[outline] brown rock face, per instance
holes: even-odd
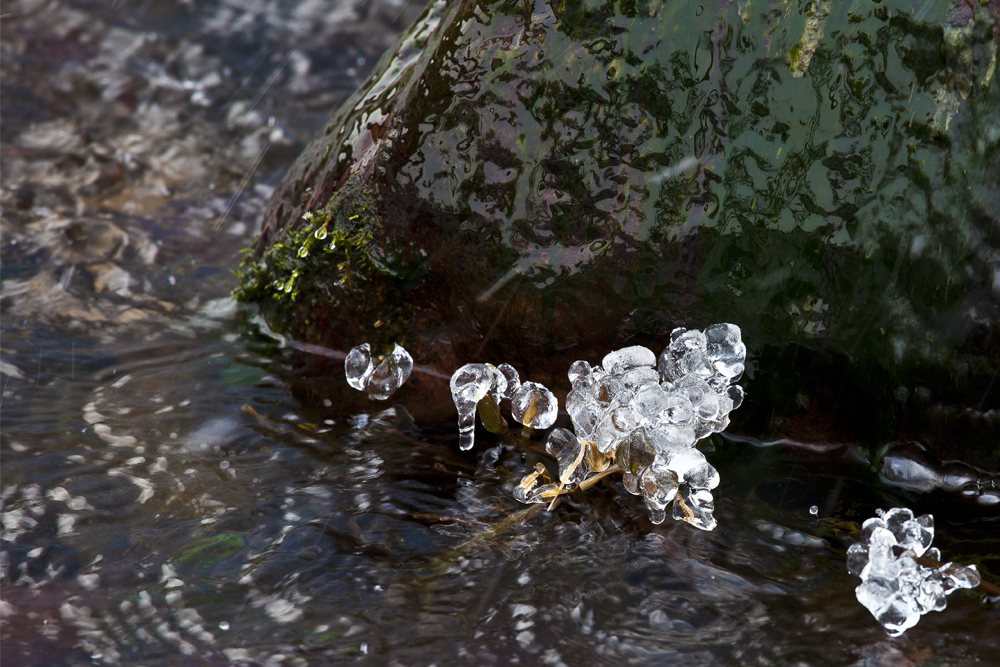
[[[595,360],[618,345],[645,344],[659,352],[673,328],[728,320],[740,326],[752,355],[769,364],[755,380],[785,404],[777,414],[810,411],[809,424],[833,424],[848,437],[903,428],[897,414],[919,387],[935,386],[934,400],[984,411],[1000,401],[991,381],[1000,365],[997,340],[1000,243],[997,239],[1000,171],[994,21],[988,8],[952,17],[921,17],[908,3],[886,3],[842,12],[774,6],[771,12],[741,13],[739,3],[669,6],[654,2],[579,6],[541,0],[533,6],[502,2],[435,2],[297,161],[269,203],[264,229],[244,270],[241,296],[260,302],[273,325],[303,340],[345,350],[366,339],[378,346],[401,342],[420,363],[448,373],[467,361],[509,361],[533,378],[563,385],[566,366],[578,357]],[[761,405],[758,428],[781,431]]]

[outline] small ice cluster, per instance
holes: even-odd
[[[479,402],[489,395],[497,405],[503,399],[510,399],[512,415],[517,421],[531,428],[545,429],[553,425],[558,413],[558,402],[552,392],[542,385],[534,382],[521,382],[518,372],[509,364],[494,365],[486,363],[471,363],[460,368],[451,376],[450,386],[453,400],[457,408],[461,450],[471,449],[474,443],[475,419]]]
[[[915,518],[911,510],[904,508],[895,508],[886,512],[878,510],[879,516],[865,521],[862,530],[863,542],[852,544],[847,553],[847,567],[851,573],[861,577],[863,583],[856,588],[857,598],[874,616],[891,636],[898,636],[918,622],[922,614],[945,609],[947,605],[946,596],[958,588],[974,588],[980,584],[980,577],[974,565],[966,566],[940,562],[940,551],[930,547],[934,535],[933,516],[925,515]]]
[[[390,397],[408,378],[412,370],[413,362],[411,355],[402,347],[395,343],[393,351],[376,364],[377,359],[373,359],[369,343],[364,343],[350,350],[345,360],[345,369],[347,381],[351,387],[360,391],[366,391],[372,400],[384,400]]]
[[[729,425],[729,413],[743,402],[743,389],[734,383],[744,371],[746,351],[737,325],[723,323],[710,326],[703,331],[680,328],[673,330],[670,343],[658,358],[646,347],[634,346],[609,353],[597,368],[582,360],[572,364],[568,373],[573,388],[565,402],[578,439],[592,442],[601,454],[611,456],[624,473],[623,483],[629,492],[643,496],[653,523],[664,522],[667,505],[673,502],[673,517],[708,531],[716,527],[711,490],[719,484],[719,474],[694,445],[709,433],[722,431]]]

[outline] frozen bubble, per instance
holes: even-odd
[[[607,373],[621,374],[633,367],[645,366],[652,367],[656,365],[657,361],[655,354],[647,348],[642,346],[631,346],[614,351],[606,355],[602,361],[602,367]]]
[[[506,391],[502,393],[501,398],[507,399],[511,399],[521,385],[519,375],[515,368],[509,364],[505,363],[496,367],[499,372],[503,375],[506,380]]]
[[[737,379],[743,373],[746,355],[746,349],[741,339],[741,332],[739,327],[733,324],[722,323],[712,325],[705,329],[706,348],[708,356],[717,372],[731,380]]]
[[[586,449],[582,442],[571,432],[565,429],[559,428],[552,431],[546,443],[546,450],[559,464],[559,482],[564,485],[571,484],[576,484],[582,481],[591,470],[585,458]]]
[[[345,369],[347,381],[351,387],[360,391],[364,391],[368,383],[369,378],[374,370],[370,347],[368,343],[364,343],[350,350],[345,360]]]
[[[534,382],[524,382],[511,399],[512,414],[515,419],[526,426],[538,429],[544,429],[550,427],[555,422],[558,412],[558,402],[552,392],[542,385]]]
[[[367,390],[370,398],[377,400],[384,400],[389,398],[408,378],[412,370],[413,362],[411,355],[401,346],[395,344],[392,352],[384,358],[374,370],[370,372],[367,384]]]

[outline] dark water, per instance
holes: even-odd
[[[708,459],[721,471],[714,533],[679,524],[650,525],[641,503],[614,483],[568,499],[553,513],[523,510],[508,493],[527,465],[524,453],[482,433],[476,452],[461,454],[450,412],[412,386],[384,405],[357,401],[327,356],[306,354],[272,336],[228,299],[240,253],[256,230],[264,201],[285,167],[338,102],[351,92],[420,7],[386,2],[248,3],[24,2],[4,5],[3,72],[2,608],[2,657],[8,665],[367,664],[638,664],[939,665],[992,664],[1000,653],[1000,609],[964,592],[899,639],[889,639],[853,596],[856,580],[844,569],[843,552],[873,508],[903,505],[935,514],[943,555],[1000,574],[995,478],[952,465],[963,484],[944,482],[945,467],[910,445],[873,453],[851,444],[715,439]]]

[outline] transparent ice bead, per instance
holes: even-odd
[[[703,530],[710,531],[714,529],[717,524],[713,514],[714,510],[714,500],[711,492],[706,489],[696,489],[684,484],[679,487],[679,492],[674,502],[673,511],[673,519],[683,521]]]
[[[647,386],[659,384],[659,374],[655,368],[647,366],[640,366],[628,369],[620,375],[620,379],[624,387],[632,392],[636,392]]]
[[[709,364],[705,350],[705,338],[701,331],[678,328],[671,333],[671,342],[663,351],[659,357],[657,364],[658,371],[663,382],[675,382],[695,370],[695,374],[707,377],[713,374],[714,370]]]
[[[676,474],[669,470],[655,466],[651,466],[642,472],[639,483],[640,489],[654,523],[660,523],[663,519],[655,520],[654,513],[665,518],[665,507],[672,501],[678,492],[679,482]]]
[[[716,469],[708,463],[703,453],[694,447],[689,447],[671,452],[668,461],[667,466],[676,473],[679,479],[693,488],[703,488],[712,489],[717,487],[720,482],[720,477]]]
[[[604,357],[601,365],[606,372],[614,374],[621,374],[634,367],[646,366],[651,367],[656,365],[657,359],[654,353],[646,347],[640,346],[631,346],[611,352]]]
[[[854,543],[848,548],[847,555],[847,568],[850,573],[860,577],[862,572],[869,562],[868,549],[867,544],[858,543]]]
[[[369,378],[374,370],[370,346],[368,343],[364,343],[350,350],[345,360],[345,372],[347,381],[352,388],[361,391],[365,391]]]
[[[584,360],[578,360],[571,364],[568,371],[568,377],[573,389],[580,389],[591,386],[596,380],[591,364]]]
[[[668,406],[668,396],[658,384],[653,384],[641,388],[633,398],[630,404],[633,409],[638,414],[640,419],[643,423],[657,421],[660,415]]]
[[[693,407],[687,397],[683,394],[679,392],[672,392],[667,395],[664,410],[660,412],[659,420],[674,424],[681,424],[685,425],[690,423],[694,416]]]
[[[567,396],[566,407],[578,437],[587,440],[592,440],[598,425],[604,413],[604,409],[594,400],[585,394],[579,394],[574,390]]]
[[[692,427],[685,425],[661,423],[646,427],[649,439],[656,451],[665,456],[674,452],[693,448],[697,440],[695,431]]]
[[[706,350],[709,358],[717,372],[731,380],[737,380],[743,372],[746,355],[746,348],[741,339],[741,332],[738,326],[726,323],[712,325],[705,329]]]
[[[504,363],[497,366],[497,370],[506,378],[506,391],[501,397],[505,399],[511,399],[520,386],[520,380],[519,375],[515,368],[509,364]]]
[[[615,450],[615,461],[619,468],[629,474],[638,475],[646,468],[654,464],[657,458],[657,453],[643,429],[638,429],[621,442]]]
[[[367,389],[370,398],[377,400],[384,400],[390,397],[408,378],[412,370],[413,362],[411,355],[402,347],[396,344],[392,352],[383,359],[370,375],[368,380]]]
[[[586,449],[582,442],[570,431],[558,427],[551,432],[546,444],[546,450],[559,464],[559,482],[564,485],[577,484],[582,481],[591,470],[585,458]]]
[[[545,429],[553,425],[558,415],[558,403],[556,397],[543,385],[533,382],[524,382],[511,399],[512,416],[519,422],[529,427],[537,429]]]
[[[450,381],[450,386],[452,397],[457,409],[460,439],[460,449],[465,450],[471,449],[474,444],[475,420],[477,406],[479,401],[484,398],[496,381],[495,369],[487,364],[467,364],[455,371]]]

